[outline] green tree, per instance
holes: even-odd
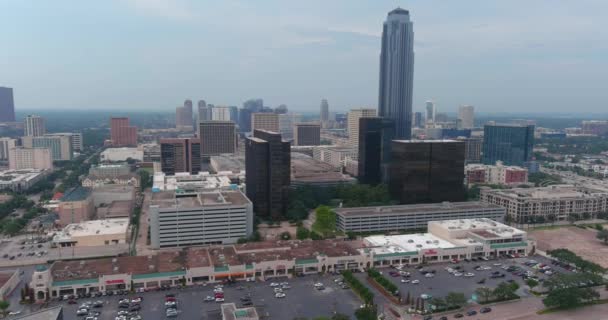
[[[446,296],[445,299],[446,303],[449,308],[460,306],[464,306],[465,305],[467,301],[466,296],[462,293],[453,292],[449,292]]]
[[[537,286],[539,284],[538,281],[537,281],[533,279],[528,279],[527,281],[526,279],[526,284],[531,288],[533,288]]]
[[[355,316],[357,320],[376,320],[377,318],[377,312],[375,308],[376,307],[368,306],[370,307],[361,308],[356,310],[355,312]]]
[[[547,295],[543,302],[547,307],[552,308],[557,308],[564,309],[576,307],[582,305],[583,303],[595,300],[599,298],[599,293],[592,289],[588,288],[569,287],[571,288],[566,288],[551,290]]]
[[[601,229],[603,230],[599,230],[596,235],[596,238],[603,241],[605,244],[608,243],[608,229]]]
[[[487,287],[480,287],[475,290],[475,294],[479,297],[481,302],[485,302],[489,301],[492,297],[493,293],[493,290]]]
[[[298,226],[296,230],[296,238],[300,240],[308,239],[310,236],[310,231],[306,228],[302,226]]]
[[[3,315],[6,315],[7,311],[7,310],[10,306],[10,302],[9,302],[5,300],[0,300],[0,310]]]
[[[435,297],[429,300],[429,304],[433,305],[439,310],[445,309],[447,306],[446,300],[440,297]]]
[[[519,284],[518,286],[517,283],[513,282],[513,283],[502,282],[494,289],[492,293],[494,297],[499,300],[505,300],[510,299],[516,297],[515,291],[519,288]]]
[[[140,189],[143,190],[152,187],[152,178],[150,174],[147,170],[141,169],[136,172],[138,173],[140,180]]]
[[[339,313],[335,313],[331,318],[331,320],[350,320],[350,317],[344,314]]]
[[[316,216],[316,220],[314,224],[313,228],[324,234],[335,231],[336,219],[336,213],[327,206],[320,206],[315,210]]]

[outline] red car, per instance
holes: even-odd
[[[69,299],[71,300],[68,300],[68,304],[77,304],[77,301],[73,299]]]
[[[175,302],[176,300],[176,298],[174,297],[166,297],[165,300],[167,302],[172,301],[170,302]]]
[[[224,298],[224,294],[222,293],[215,293],[215,298]]]

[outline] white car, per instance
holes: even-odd
[[[421,294],[421,299],[426,300],[431,299],[432,297],[431,295],[427,294]]]
[[[499,267],[503,265],[500,263],[494,263],[493,265]]]
[[[456,277],[460,277],[463,276],[463,273],[459,272],[455,272],[453,275]]]
[[[167,309],[166,312],[166,316],[169,317],[177,317],[178,313],[177,310],[173,309]]]
[[[215,290],[214,288],[214,293],[223,293],[223,289],[221,288],[216,288]]]
[[[275,287],[274,290],[275,294],[276,293],[282,292],[282,289],[278,287]]]
[[[283,298],[287,296],[283,293],[276,293],[275,296],[277,298]]]
[[[408,283],[411,281],[408,279],[401,279],[401,281],[400,279],[401,283]]]
[[[319,282],[320,283],[315,283],[314,286],[317,287],[323,287],[324,285],[323,284]]]
[[[409,276],[412,274],[409,272],[401,271],[399,272],[401,276]]]
[[[11,315],[17,315],[21,314],[22,311],[18,310],[20,311],[12,311],[8,313],[9,317]]]
[[[216,297],[215,302],[223,302],[226,300],[223,298],[217,298]]]
[[[217,285],[216,285],[213,287],[217,289],[218,288],[223,288],[223,285],[219,284]]]
[[[142,298],[140,297],[138,297],[133,299],[132,298],[131,303],[140,303],[142,302]]]
[[[204,299],[204,301],[209,302],[211,302],[215,300],[215,298],[211,296],[206,296]]]
[[[467,277],[473,277],[476,275],[473,273],[467,272],[469,273],[465,273],[464,276]]]
[[[279,286],[279,283],[272,282],[271,284],[270,282],[270,287],[274,287]]]
[[[430,273],[426,273],[425,276],[426,278],[430,278],[434,277],[434,274],[429,272]]]
[[[289,283],[287,282],[281,282],[280,285],[282,286],[289,285]]]
[[[421,282],[418,280],[412,280],[411,283],[414,284],[418,284]]]
[[[246,278],[246,281],[249,282],[255,282],[255,278],[253,277],[249,278]]]
[[[484,270],[490,270],[493,268],[490,266],[485,266],[485,265],[481,267],[483,271]]]

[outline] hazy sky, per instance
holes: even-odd
[[[388,11],[399,6],[410,10],[415,32],[415,64],[414,109],[422,109],[424,101],[431,98],[437,101],[439,111],[453,112],[461,104],[472,104],[481,112],[607,112],[608,105],[608,0],[505,0],[501,1],[473,0],[362,1],[348,0],[265,1],[141,0],[43,0],[0,0],[0,86],[14,87],[16,108],[99,108],[172,110],[187,98],[222,105],[240,105],[248,98],[261,97],[269,107],[284,103],[294,110],[317,112],[321,98],[328,98],[332,111],[364,106],[377,107],[379,49],[382,24]]]

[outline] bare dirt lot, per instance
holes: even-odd
[[[537,241],[538,249],[544,251],[561,248],[565,248],[575,253],[583,258],[596,263],[606,268],[608,267],[608,246],[596,238],[597,229],[582,229],[578,227],[561,227],[553,229],[535,230],[529,231],[529,235]]]

